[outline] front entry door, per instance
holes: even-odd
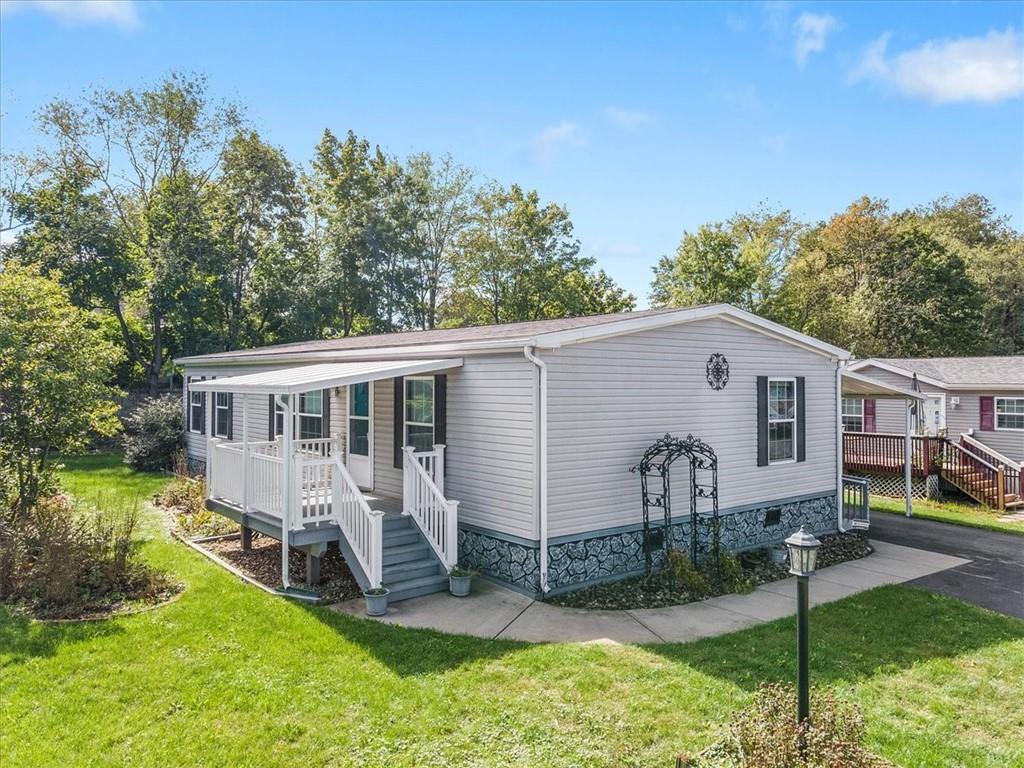
[[[371,383],[351,384],[348,389],[347,457],[347,467],[357,485],[366,490],[373,490],[373,388]]]
[[[945,395],[927,393],[928,399],[922,402],[920,406],[922,415],[920,426],[920,430],[924,435],[935,436],[944,433],[946,426]]]

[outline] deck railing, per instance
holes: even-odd
[[[843,466],[845,470],[901,474],[905,463],[905,436],[900,434],[852,432],[843,432]],[[936,460],[941,453],[943,438],[923,436],[911,436],[911,453],[912,475],[919,478],[935,473]]]
[[[978,501],[997,509],[1002,509],[1005,505],[1005,477],[1003,468],[995,466],[958,443],[947,443],[942,459],[942,473],[945,478],[956,485],[961,490]]]
[[[1013,495],[1019,499],[1021,495],[1021,464],[1010,459],[1004,455],[987,446],[971,436],[966,434],[960,434],[960,442],[963,447],[993,466],[1003,469],[1004,479],[1004,495]]]
[[[295,508],[298,519],[292,521],[292,527],[299,527],[308,524],[331,521],[333,516],[332,507],[333,476],[336,472],[334,456],[321,457],[315,454],[297,454],[295,465],[296,480],[295,487],[297,493]]]
[[[211,485],[209,492],[212,497],[227,500],[239,504],[243,503],[245,494],[243,482],[243,455],[241,443],[224,442],[217,438],[210,439],[211,454],[208,459],[211,463],[210,471]]]
[[[436,445],[431,452],[416,452],[409,445],[403,448],[404,483],[403,494],[403,514],[411,516],[444,565],[450,568],[456,565],[458,557],[457,501],[448,500],[443,494],[444,454],[444,445]],[[434,478],[440,478],[440,485]]]
[[[382,580],[383,556],[383,512],[372,510],[342,461],[339,453],[332,456],[331,492],[333,517],[340,528],[372,587],[380,587]]]
[[[280,457],[266,452],[258,452],[249,454],[249,464],[248,481],[250,485],[249,504],[250,510],[281,518],[283,509],[282,466],[282,461]]]

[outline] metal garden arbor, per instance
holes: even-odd
[[[685,457],[689,465],[690,556],[694,566],[699,561],[698,520],[701,515],[710,519],[710,533],[711,551],[715,560],[715,571],[719,570],[719,554],[720,546],[718,492],[718,460],[714,451],[707,443],[691,434],[683,439],[666,434],[647,449],[639,463],[630,470],[640,474],[642,490],[643,524],[645,567],[649,574],[652,567],[652,550],[662,547],[666,558],[672,549],[671,520],[671,467],[678,458]],[[650,517],[652,509],[662,508],[663,514],[662,541],[656,542]],[[698,501],[701,497],[711,501],[711,509],[702,513],[698,512]],[[651,487],[654,477],[660,477],[660,487]]]

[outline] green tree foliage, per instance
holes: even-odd
[[[6,505],[25,513],[52,484],[52,461],[57,455],[84,449],[90,434],[113,435],[118,429],[116,397],[117,391],[107,384],[120,353],[94,326],[90,313],[73,306],[66,290],[57,282],[41,275],[37,267],[8,263],[0,274],[0,397],[0,471],[12,475],[13,498],[4,500]]]

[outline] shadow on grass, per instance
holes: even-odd
[[[477,662],[497,659],[508,653],[522,650],[528,643],[505,640],[491,640],[462,635],[454,635],[432,630],[399,627],[372,620],[353,617],[322,606],[303,606],[307,611],[325,625],[362,649],[369,655],[398,675],[404,677],[437,674]]]
[[[109,620],[54,623],[35,622],[15,612],[4,606],[0,606],[0,668],[24,663],[34,658],[53,656],[60,646],[120,633],[124,630],[114,622]]]
[[[1024,621],[981,609],[952,598],[904,586],[883,587],[813,609],[810,615],[811,675],[814,684],[857,681],[884,672],[894,672],[934,658],[951,658],[1003,642],[1024,639]],[[683,645],[677,644],[649,646],[649,650],[672,661],[730,681],[749,692],[762,682],[794,682],[796,654],[795,617],[726,635]]]

